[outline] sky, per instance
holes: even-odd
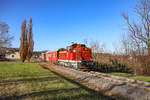
[[[101,43],[105,43],[106,47],[112,51],[115,44],[115,47],[119,47],[120,44],[121,46],[120,40],[122,35],[120,35],[126,31],[124,28],[126,26],[125,21],[122,17],[121,14],[123,12],[127,12],[132,15],[133,9],[136,2],[136,0],[0,0],[0,21],[2,21],[6,22],[9,26],[9,33],[14,36],[14,38],[12,42],[12,47],[16,47],[18,48],[20,44],[21,25],[22,21],[26,18],[28,22],[30,17],[32,17],[33,21],[33,27],[34,45],[34,49],[35,51],[42,50],[52,50],[65,47],[71,44],[71,42],[79,43],[83,43],[85,39],[89,42],[93,40],[97,40]]]

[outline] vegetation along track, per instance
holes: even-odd
[[[88,86],[93,87],[95,87],[95,89],[102,92],[107,95],[117,97],[119,96],[120,97],[126,98],[128,100],[150,100],[150,82],[145,82],[132,79],[124,78],[125,77],[114,76],[97,72],[89,71],[91,72],[85,72],[73,69],[60,66],[53,65],[49,65],[45,64],[41,66],[43,66],[49,69],[53,70],[58,73],[59,73],[69,76],[73,77],[79,81],[84,83],[88,83]]]

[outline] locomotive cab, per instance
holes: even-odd
[[[83,44],[74,44],[66,48],[70,48],[67,50],[73,53],[73,60],[79,61],[77,60],[86,61],[90,61],[91,59],[91,49],[87,47]]]

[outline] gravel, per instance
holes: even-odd
[[[120,96],[128,99],[129,100],[150,100],[150,82],[145,82],[132,79],[124,78],[126,77],[114,76],[102,73],[96,72],[90,71],[92,72],[84,72],[70,68],[66,67],[56,66],[48,66],[50,67],[54,68],[53,69],[64,73],[79,79],[84,82],[87,82],[96,87],[100,88],[106,95],[113,96]]]

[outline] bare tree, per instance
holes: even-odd
[[[136,49],[139,50],[143,48],[145,45],[146,49],[147,47],[148,55],[150,55],[150,0],[140,0],[135,7],[135,12],[138,16],[140,18],[136,18],[139,20],[135,22],[135,19],[133,19],[132,23],[130,19],[129,20],[129,15],[124,13],[122,15],[125,20],[126,20],[128,27],[129,34],[130,38],[135,45],[136,45]]]
[[[100,53],[100,46],[98,41],[96,40],[97,41],[92,41],[90,42],[90,46],[92,49],[92,56],[93,60],[97,60],[98,58],[98,53]]]
[[[99,57],[100,55],[98,54],[102,53],[106,53],[107,52],[106,45],[103,43],[100,44],[97,40],[93,41],[93,39],[90,43],[90,47],[92,48],[92,55],[93,59],[97,61],[98,59],[99,61]]]
[[[30,18],[28,27],[29,29],[28,34],[29,32],[28,37],[28,50],[27,55],[27,59],[30,63],[30,60],[33,54],[33,49],[34,43],[33,39],[32,26],[32,18]]]
[[[5,22],[0,22],[0,47],[7,47],[11,46],[11,43],[13,38],[8,32],[9,27],[8,24],[4,23]]]
[[[123,34],[121,39],[123,52],[122,53],[126,55],[130,55],[132,51],[137,50],[135,44],[135,42],[133,42],[130,36],[125,34]]]
[[[26,23],[26,18],[22,23],[21,28],[21,32],[20,45],[20,51],[19,49],[21,61],[24,62],[26,60],[27,52],[28,45],[27,36]]]

